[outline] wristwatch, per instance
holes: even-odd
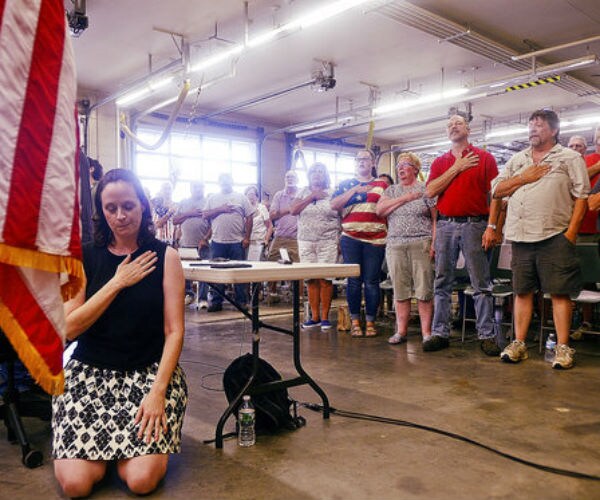
[[[498,227],[494,224],[488,224],[487,226],[488,228],[492,228],[495,231],[497,228]]]

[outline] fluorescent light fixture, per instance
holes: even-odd
[[[323,120],[316,122],[307,122],[298,124],[285,129],[286,132],[294,133],[306,131],[313,131],[318,128],[325,127],[329,125],[337,124],[342,126],[347,124],[352,121],[355,120],[355,116],[351,115],[346,115],[336,118],[332,118]]]
[[[282,26],[248,39],[246,45],[237,45],[230,49],[201,61],[191,67],[189,72],[196,72],[201,71],[242,53],[247,49],[254,48],[272,41],[281,35],[287,34],[298,29],[304,29],[310,27],[357,6],[374,0],[338,0],[327,5],[316,9],[295,20],[285,24]]]
[[[562,126],[579,125],[596,124],[600,124],[600,115],[596,115],[594,116],[590,116],[578,118],[573,120],[565,121],[561,123]]]
[[[120,98],[116,100],[116,105],[121,106],[128,105],[143,99],[155,91],[160,89],[168,85],[173,82],[174,78],[172,75],[168,77],[164,78],[157,81],[151,81],[147,82],[144,86],[127,94]]]
[[[228,50],[221,52],[201,61],[194,65],[190,68],[190,72],[197,72],[208,68],[237,55],[241,54],[245,49],[244,45],[237,45],[232,48]]]
[[[518,127],[506,128],[493,131],[485,135],[486,140],[492,138],[528,134],[529,129],[525,126],[520,126]]]
[[[589,126],[584,126],[572,128],[561,128],[561,134],[577,132],[589,130],[595,128],[591,125],[587,125]]]
[[[289,31],[288,25],[266,32],[260,35],[256,36],[252,38],[247,41],[247,45],[250,49],[264,44],[270,42],[283,33]]]
[[[441,92],[435,93],[414,99],[403,100],[379,106],[373,109],[373,115],[379,115],[402,110],[426,104],[436,103],[448,99],[460,96],[468,93],[470,89],[464,88],[459,88]]]
[[[372,0],[339,0],[337,1],[308,13],[295,21],[293,21],[287,25],[292,28],[297,26],[303,29],[310,27],[359,5]]]

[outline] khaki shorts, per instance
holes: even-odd
[[[407,300],[413,297],[423,301],[430,301],[433,297],[434,273],[434,265],[429,253],[431,245],[431,239],[425,239],[398,245],[387,245],[386,250],[386,258],[394,293],[394,299],[400,301]]]
[[[298,245],[300,262],[315,263],[336,263],[338,256],[338,240],[337,239],[313,241],[298,241]]]
[[[280,248],[286,248],[288,252],[289,256],[292,261],[296,263],[300,261],[298,251],[298,243],[296,239],[292,238],[281,238],[275,237],[271,244],[269,252],[268,261],[278,261],[281,257],[279,252]]]

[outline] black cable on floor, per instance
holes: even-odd
[[[436,433],[442,435],[477,446],[515,462],[547,472],[559,475],[581,479],[600,481],[600,477],[593,475],[570,470],[557,468],[540,464],[515,456],[479,442],[465,436],[433,427],[404,420],[390,418],[342,410],[330,407],[330,413],[338,416],[362,420],[409,427]],[[321,404],[301,402],[298,404],[316,412],[323,412],[323,407]]]

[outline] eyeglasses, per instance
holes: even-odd
[[[371,160],[373,159],[369,156],[364,156],[362,157],[356,157],[355,160],[357,162],[359,162],[363,160]]]
[[[411,167],[412,168],[416,168],[416,166],[412,164],[407,162],[405,162],[397,164],[396,168],[398,169],[403,168],[407,168]]]

